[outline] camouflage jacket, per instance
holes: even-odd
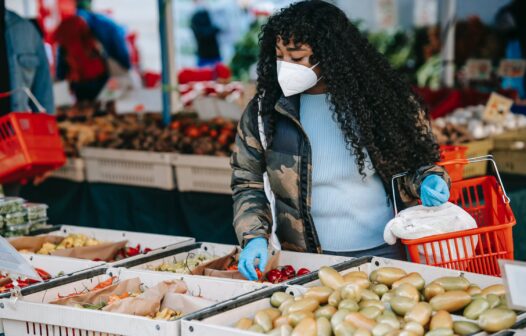
[[[275,195],[277,228],[276,232],[283,249],[304,252],[322,252],[310,211],[311,207],[311,151],[307,136],[299,121],[299,96],[286,98],[282,97],[275,106],[276,114],[273,137],[270,147],[264,150],[260,139],[258,127],[258,104],[255,98],[247,107],[239,123],[235,149],[231,159],[231,164],[233,169],[231,186],[233,191],[234,209],[234,226],[238,240],[242,246],[250,239],[257,237],[269,237],[272,227],[272,217],[269,203],[264,192],[263,174],[267,171],[271,188]],[[431,174],[439,174],[450,184],[448,175],[441,167],[430,165],[421,168],[405,177],[399,188],[401,199],[407,204],[414,203],[419,196],[419,187],[424,178]],[[387,187],[391,181],[383,181]],[[267,124],[264,116],[263,123]]]

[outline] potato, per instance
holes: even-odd
[[[313,298],[304,298],[294,303],[289,307],[288,312],[290,314],[295,312],[302,311],[314,312],[319,306],[319,301]]]
[[[441,286],[435,283],[432,283],[430,284],[424,288],[424,296],[426,300],[430,300],[437,295],[441,294],[446,292],[446,290]]]
[[[442,277],[433,281],[432,283],[437,284],[443,288],[447,291],[465,291],[468,289],[471,284],[466,278],[462,277]]]
[[[412,299],[406,297],[396,296],[390,301],[391,308],[394,312],[400,316],[405,316],[416,304],[416,302]]]
[[[494,309],[490,309],[481,314],[478,321],[480,327],[485,331],[489,333],[493,333],[502,330],[510,328],[514,325],[517,319],[516,313],[512,310],[500,309],[496,308]]]
[[[250,319],[246,318],[242,318],[236,323],[235,328],[237,329],[246,330],[250,328],[253,324],[253,321]]]
[[[317,328],[316,321],[312,318],[305,318],[295,327],[291,335],[292,336],[316,336],[317,332]]]
[[[327,305],[317,309],[315,312],[315,317],[317,318],[324,317],[330,320],[332,317],[337,311],[338,310],[334,307],[329,305]]]
[[[499,296],[504,295],[506,294],[506,290],[503,284],[497,284],[495,285],[494,285],[484,288],[481,293],[482,296],[486,296],[489,294],[493,294]]]
[[[420,294],[416,288],[412,285],[407,283],[402,283],[395,289],[394,290],[395,296],[406,297],[411,299],[416,302],[418,302],[420,298]]]
[[[329,298],[333,291],[332,289],[328,287],[321,286],[319,287],[310,287],[304,295],[305,298],[312,298],[317,300],[320,305],[323,305],[327,303]]]
[[[373,271],[370,275],[370,280],[373,282],[377,282],[383,284],[387,286],[391,286],[395,282],[406,276],[406,272],[400,268],[390,267],[383,267]]]
[[[411,285],[415,287],[419,291],[423,289],[425,285],[425,281],[419,273],[413,272],[393,283],[392,288],[395,289],[401,285],[402,284],[406,283]]]
[[[475,323],[464,321],[457,321],[453,323],[453,329],[455,333],[461,336],[465,336],[477,333],[481,330],[479,326]]]
[[[431,319],[430,326],[430,330],[441,329],[452,329],[453,327],[453,320],[451,315],[447,311],[441,310],[436,313]]]
[[[343,277],[341,276],[339,272],[330,267],[324,267],[320,268],[318,275],[321,283],[325,286],[330,288],[334,290],[336,290],[343,286],[345,282]]]
[[[487,300],[483,299],[476,299],[471,302],[464,310],[463,315],[467,318],[473,320],[477,320],[482,313],[487,310],[490,309],[490,305]]]
[[[450,291],[438,295],[434,297],[430,300],[431,307],[436,311],[443,310],[450,312],[454,312],[462,309],[468,305],[472,300],[471,296],[464,291]]]
[[[376,324],[376,321],[372,319],[368,318],[364,315],[360,313],[356,312],[353,312],[346,315],[345,320],[346,322],[350,323],[353,327],[357,329],[361,328],[370,331],[373,329]]]
[[[254,323],[258,325],[262,328],[264,332],[268,332],[273,329],[273,326],[272,321],[269,315],[264,311],[260,311],[258,312],[257,312],[254,318]]]
[[[317,336],[331,336],[332,334],[332,328],[330,323],[328,319],[324,317],[319,317],[321,318],[317,318],[316,322],[317,326]]]
[[[416,322],[423,326],[427,324],[430,320],[432,312],[432,309],[429,303],[423,302],[419,302],[406,314],[404,318],[406,322]]]

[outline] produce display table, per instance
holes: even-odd
[[[58,179],[49,179],[37,187],[28,184],[22,190],[22,196],[34,202],[42,202],[50,205],[48,212],[51,224],[67,224],[96,227],[195,237],[196,241],[204,241],[227,244],[237,244],[232,224],[232,199],[230,195],[172,191],[149,188],[83,182],[79,183]],[[514,228],[515,250],[515,259],[526,260],[526,245],[520,243],[526,241],[526,180],[525,176],[503,175],[503,181],[512,200],[511,205],[518,223]]]

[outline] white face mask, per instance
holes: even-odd
[[[281,61],[277,61],[277,67],[278,81],[285,97],[287,97],[304,92],[316,85],[319,80],[316,74],[313,70],[318,64],[315,65],[310,68],[299,64],[292,63]]]

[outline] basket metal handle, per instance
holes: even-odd
[[[29,88],[25,87],[21,87],[5,92],[0,92],[0,99],[8,97],[18,92],[24,92],[28,97],[30,101],[34,104],[38,111],[38,112],[45,113],[46,111],[44,107],[40,104]]]
[[[492,163],[497,178],[501,188],[503,192],[503,200],[505,204],[510,204],[510,199],[506,192],[505,188],[498,170],[496,162],[493,157],[493,155],[485,155],[466,159],[455,159],[437,163],[437,165],[444,166],[452,165],[457,164],[470,164],[488,161]],[[397,174],[392,177],[391,184],[393,199],[393,203],[395,214],[396,216],[398,213],[396,202],[396,190],[395,183],[398,179],[408,175],[408,171],[403,173]]]

